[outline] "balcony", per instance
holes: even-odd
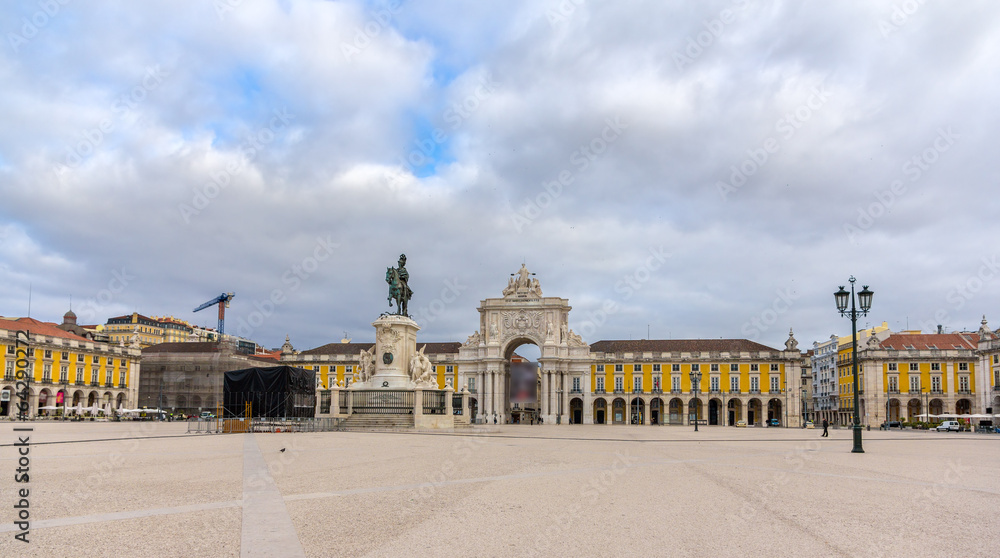
[[[961,389],[957,390],[957,393],[963,395],[971,395],[973,394],[972,390],[968,389]]]
[[[781,389],[772,389],[770,390],[769,390],[768,394],[777,395],[783,394]]]
[[[53,383],[51,378],[45,378],[43,377],[40,381],[41,384],[51,384]]]
[[[100,382],[95,380],[92,380],[89,385],[92,387],[100,387]]]
[[[749,394],[754,395],[760,395],[761,393],[762,392],[758,389],[751,389],[749,392]]]
[[[740,395],[741,393],[742,392],[738,389],[732,389],[729,391],[729,395]]]
[[[672,394],[681,394],[682,392],[683,391],[679,388],[674,388],[669,392]]]
[[[600,395],[605,395],[606,393],[605,389],[601,388],[597,388],[599,389],[595,389],[594,393]]]
[[[900,391],[897,389],[889,389],[888,392],[888,394],[893,395],[900,395]]]
[[[570,390],[570,394],[582,394],[582,390],[579,388],[573,388]]]
[[[660,388],[654,388],[651,393],[655,394],[659,394],[661,395],[663,394],[663,390]]]

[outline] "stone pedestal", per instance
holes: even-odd
[[[383,315],[372,324],[376,330],[376,336],[375,371],[372,377],[367,383],[369,388],[412,389],[413,385],[409,376],[409,364],[411,359],[416,353],[416,333],[420,329],[416,322],[406,316],[394,315]]]

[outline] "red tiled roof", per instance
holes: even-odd
[[[636,353],[649,352],[727,352],[731,353],[763,351],[776,351],[776,349],[745,339],[679,339],[677,340],[601,340],[590,345],[590,351],[595,352],[611,353],[626,352]]]
[[[0,319],[0,329],[4,329],[13,331],[20,330],[26,330],[33,334],[55,337],[86,342],[90,340],[75,334],[59,329],[55,323],[43,322],[30,318],[25,317],[14,320],[10,320]]]
[[[360,351],[371,349],[375,343],[330,343],[319,347],[303,351],[299,354],[306,355],[357,355]],[[434,354],[457,354],[462,343],[456,342],[428,343],[417,342],[416,346],[418,351],[426,345],[425,353],[429,355]]]
[[[948,333],[938,334],[892,334],[880,344],[885,349],[906,350],[913,349],[918,350],[941,349],[939,350],[977,349],[977,342],[970,336],[959,333]]]

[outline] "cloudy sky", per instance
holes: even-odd
[[[223,291],[235,291],[226,329],[275,348],[288,333],[299,350],[342,339],[372,340],[371,321],[387,308],[384,269],[406,252],[414,296],[410,308],[426,341],[463,340],[478,327],[478,301],[499,295],[509,276],[525,261],[547,295],[570,299],[572,327],[587,339],[670,338],[747,338],[780,347],[793,327],[802,348],[851,328],[835,311],[832,293],[853,274],[876,292],[869,323],[887,322],[894,328],[977,329],[983,313],[1000,327],[1000,222],[997,209],[1000,77],[1000,6],[994,2],[700,2],[561,0],[450,2],[439,1],[171,0],[121,3],[57,1],[0,4],[0,316],[26,316],[30,287],[32,317],[58,322],[71,303],[84,324],[135,311],[215,326],[215,311],[190,311]]]

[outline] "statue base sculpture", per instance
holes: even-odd
[[[374,365],[371,377],[354,384],[357,388],[378,389],[412,389],[416,386],[410,377],[410,363],[416,352],[416,333],[420,329],[416,322],[407,316],[386,314],[371,323],[376,331],[376,341],[373,355]]]

